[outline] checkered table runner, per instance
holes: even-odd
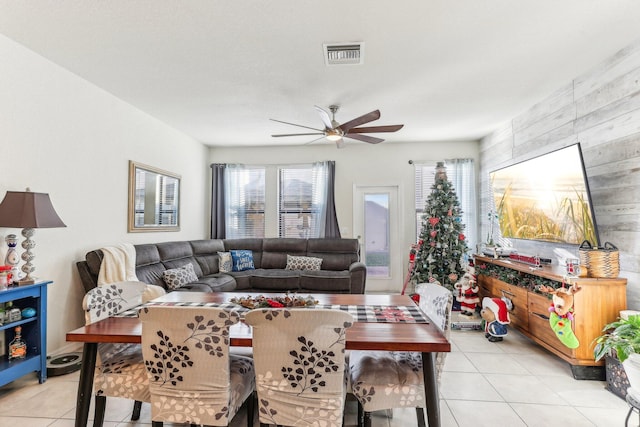
[[[377,305],[371,306],[349,305],[338,305],[320,304],[307,309],[321,308],[326,309],[335,309],[349,312],[357,322],[382,323],[429,323],[428,319],[424,316],[417,306],[383,306]],[[217,307],[230,309],[239,311],[242,314],[251,310],[233,303],[213,303],[191,302],[149,302],[136,308],[119,313],[116,317],[136,317],[139,309],[144,307],[153,306],[175,306],[198,307]]]

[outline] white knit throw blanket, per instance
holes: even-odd
[[[102,250],[104,257],[102,261],[98,277],[98,286],[111,283],[125,281],[138,281],[135,271],[136,252],[134,246],[128,243],[124,243],[115,246],[105,247]]]

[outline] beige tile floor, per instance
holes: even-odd
[[[451,331],[452,351],[447,357],[440,390],[442,423],[443,427],[474,427],[565,426],[569,427],[590,426],[612,427],[623,426],[628,407],[623,400],[604,389],[605,383],[597,381],[577,381],[572,378],[569,366],[512,329],[501,343],[489,343],[480,331]],[[78,372],[51,378],[40,386],[32,374],[0,388],[0,426],[41,427],[73,427]],[[129,422],[132,403],[127,400],[108,398],[105,427],[139,426],[150,425],[149,405],[144,403],[140,422]],[[397,410],[390,416],[374,413],[373,427],[401,427],[416,426],[415,409]],[[348,401],[346,426],[356,425],[356,405]],[[233,427],[246,427],[246,416],[240,413],[232,422]],[[632,425],[637,426],[638,417],[634,415]]]

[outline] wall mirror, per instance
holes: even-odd
[[[167,231],[179,231],[179,206],[180,176],[157,168],[130,161],[129,166],[129,205],[128,232]]]

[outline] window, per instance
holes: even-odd
[[[299,238],[334,237],[339,238],[340,234],[335,211],[335,200],[333,192],[335,177],[335,161],[324,161],[311,164],[280,166],[252,166],[217,163],[212,164],[212,190],[211,233],[212,238],[262,238],[266,236],[292,237]]]
[[[259,167],[236,165],[228,165],[225,171],[225,192],[226,218],[225,225],[227,238],[239,238],[256,237],[260,238],[265,236],[265,167]]]
[[[449,159],[444,162],[447,168],[447,177],[455,189],[462,212],[462,223],[465,224],[465,234],[469,248],[474,250],[477,242],[475,171],[473,159]],[[416,242],[420,234],[422,223],[422,218],[427,198],[431,192],[431,188],[434,182],[436,161],[415,164],[415,199],[416,221]]]
[[[312,236],[312,232],[316,227],[316,216],[313,209],[313,172],[311,166],[307,167],[288,167],[279,169],[278,180],[278,201],[279,237],[284,237],[307,238]]]

